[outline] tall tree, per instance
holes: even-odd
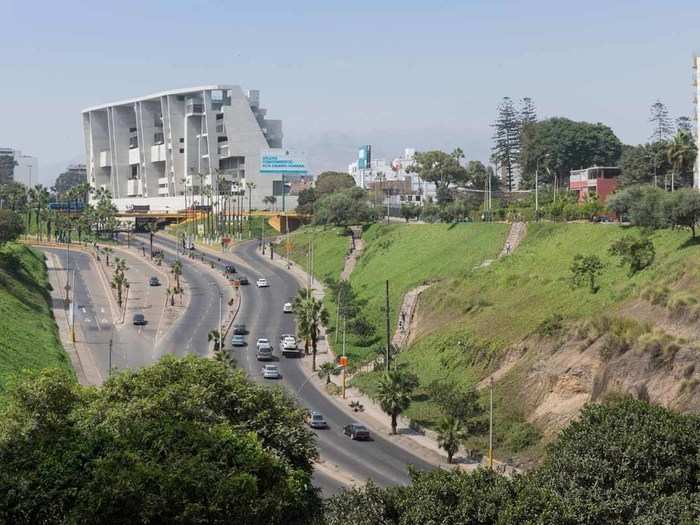
[[[664,180],[671,170],[671,165],[667,158],[667,144],[665,140],[636,146],[624,146],[619,164],[621,171],[621,175],[619,181],[621,186],[627,186],[637,184],[648,184],[657,183],[658,180]]]
[[[683,183],[683,178],[692,180],[692,171],[697,154],[697,148],[691,135],[683,131],[679,131],[668,145],[667,153],[667,157],[672,166],[671,177],[671,191],[675,190],[677,180],[680,179]]]
[[[13,241],[19,237],[24,231],[24,224],[20,216],[15,212],[10,209],[0,209],[0,246],[7,242]]]
[[[681,116],[676,119],[676,131],[682,131],[686,133],[691,136],[695,136],[695,128],[693,122],[691,118],[686,116]]]
[[[528,187],[533,187],[535,171],[539,170],[539,183],[564,182],[568,180],[570,171],[595,165],[600,166],[616,165],[622,152],[622,144],[609,127],[601,123],[576,122],[566,118],[556,117],[537,122],[527,127],[524,132],[520,158],[523,180]]]
[[[493,126],[495,130],[493,137],[494,141],[493,156],[505,179],[508,191],[514,190],[514,173],[517,168],[520,152],[520,137],[521,129],[519,116],[510,97],[504,97],[498,107],[496,120]]]
[[[449,189],[450,185],[464,185],[467,181],[467,171],[459,162],[464,156],[462,149],[457,148],[450,154],[437,150],[422,152],[417,152],[414,157],[414,163],[408,168],[407,172],[417,173],[419,177],[425,181],[434,183],[436,186],[436,191],[438,203],[444,203],[452,200]]]
[[[302,525],[312,523],[322,504],[311,482],[312,462],[317,455],[313,435],[304,424],[305,412],[281,389],[269,389],[249,381],[243,374],[217,362],[190,356],[182,359],[166,358],[152,366],[115,375],[100,388],[83,387],[67,374],[53,369],[26,378],[10,392],[0,431],[0,522],[16,524],[52,523],[159,524],[226,523]]]
[[[666,105],[657,99],[657,101],[651,105],[649,121],[652,125],[652,135],[650,136],[650,140],[655,141],[660,141],[668,139],[673,133],[673,124]]]
[[[56,193],[60,199],[65,199],[67,192],[72,189],[87,183],[87,176],[85,170],[69,169],[58,176],[54,185]]]
[[[520,126],[523,127],[529,124],[533,124],[537,122],[537,117],[535,105],[533,100],[529,97],[525,97],[521,99],[519,114],[519,118]]]

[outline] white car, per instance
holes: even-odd
[[[258,346],[256,353],[256,359],[259,361],[268,361],[273,359],[273,348],[269,343],[265,343]]]
[[[281,345],[284,350],[297,350],[297,342],[295,336],[290,334],[282,334],[281,339]]]
[[[283,313],[293,313],[293,306],[291,302],[288,302],[284,304],[283,309]]]
[[[282,378],[278,366],[275,364],[267,364],[262,368],[262,372],[263,378],[268,379],[277,379]]]
[[[270,346],[270,343],[268,339],[263,337],[259,338],[258,338],[256,342],[256,347],[259,348],[264,345],[269,346]]]
[[[264,278],[259,278],[261,279],[257,279],[256,284],[258,288],[268,287],[269,285],[266,279]]]

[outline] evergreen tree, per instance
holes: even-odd
[[[520,126],[523,127],[529,124],[533,124],[537,122],[537,118],[535,105],[531,97],[525,97],[521,99],[519,115],[520,122]]]
[[[649,122],[653,124],[653,132],[650,138],[653,141],[660,141],[668,139],[673,133],[673,125],[666,105],[657,99],[657,101],[651,105]]]
[[[502,171],[509,191],[513,191],[513,179],[514,171],[518,163],[520,144],[520,121],[519,116],[510,97],[504,97],[498,108],[498,115],[496,121],[493,125],[495,132],[493,138],[495,142],[493,149],[493,156]]]
[[[686,133],[691,136],[695,135],[692,119],[686,116],[681,116],[676,119],[676,129],[678,132],[682,131]]]

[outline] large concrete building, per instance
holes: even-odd
[[[219,174],[232,183],[233,190],[251,193],[253,207],[261,207],[265,196],[281,196],[286,186],[285,175],[290,178],[307,175],[304,163],[282,150],[282,121],[266,119],[266,110],[260,107],[259,91],[244,92],[238,85],[211,85],[163,92],[143,97],[88,108],[82,111],[88,180],[92,187],[109,189],[119,210],[124,210],[136,205],[149,205],[151,210],[177,210],[202,201],[201,196],[208,188],[217,194],[221,189]],[[295,202],[288,202],[288,208],[295,206]]]
[[[0,147],[0,177],[0,181],[11,180],[15,182],[21,183],[28,187],[36,185],[39,181],[39,173],[38,160],[35,156],[23,155],[21,151],[12,148],[4,147]]]

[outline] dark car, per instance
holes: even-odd
[[[248,285],[249,283],[247,277],[243,276],[239,276],[239,281],[240,285]]]
[[[345,435],[349,436],[352,440],[370,440],[370,435],[369,431],[364,425],[357,423],[352,423],[345,426],[343,430]]]
[[[133,315],[133,325],[145,325],[148,323],[147,322],[144,315],[139,313]]]
[[[156,277],[151,277],[149,280],[149,285],[152,286],[160,286],[161,284],[158,278]]]
[[[232,265],[226,265],[225,268],[225,273],[236,273],[236,270],[234,266]]]
[[[233,334],[236,335],[243,335],[247,334],[247,329],[245,324],[234,324],[233,327]]]

